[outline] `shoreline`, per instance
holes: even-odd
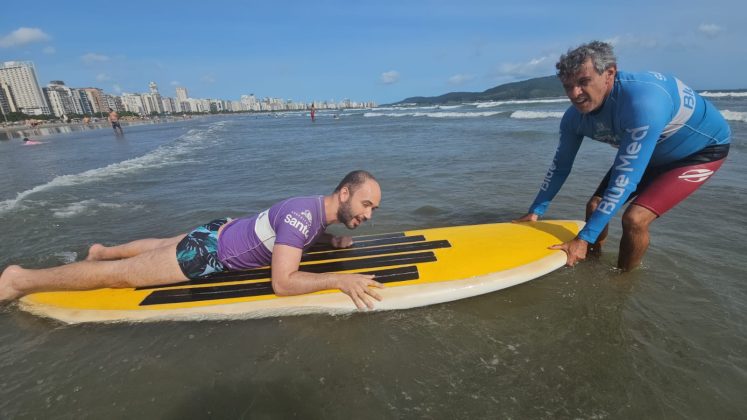
[[[27,137],[31,138],[42,137],[71,132],[88,130],[111,129],[111,124],[106,120],[85,124],[81,122],[65,123],[60,122],[50,123],[44,123],[34,127],[24,126],[26,125],[10,126],[0,125],[0,141],[8,141]],[[121,126],[125,129],[126,127],[147,124],[157,124],[181,121],[187,121],[194,118],[185,118],[165,117],[167,118],[126,120],[120,119]]]

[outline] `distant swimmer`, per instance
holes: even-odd
[[[566,251],[567,265],[572,266],[587,257],[587,252],[598,253],[607,235],[609,221],[628,201],[633,200],[622,215],[623,232],[618,255],[618,267],[625,271],[632,270],[640,264],[649,245],[649,225],[695,191],[721,167],[729,151],[731,131],[721,113],[710,103],[681,81],[671,75],[651,71],[636,73],[618,71],[612,45],[594,40],[564,54],[556,65],[558,76],[572,104],[561,119],[559,146],[529,212],[517,221],[535,221],[542,216],[570,173],[575,158],[584,136],[609,144],[618,150],[613,164],[586,205],[587,223],[575,239],[551,248]]]
[[[16,265],[8,266],[0,276],[0,301],[16,299],[32,292],[141,287],[161,285],[200,279],[213,273],[271,266],[271,285],[276,295],[296,295],[331,289],[338,289],[348,295],[358,309],[373,308],[373,300],[381,300],[381,296],[372,288],[383,288],[373,275],[349,273],[316,273],[299,271],[302,253],[317,242],[330,244],[334,248],[347,248],[353,245],[350,236],[334,236],[325,232],[329,224],[340,223],[353,230],[371,217],[380,204],[381,192],[379,184],[369,172],[358,170],[346,175],[331,194],[289,198],[258,214],[232,220],[227,218],[218,219],[197,228],[189,233],[163,239],[155,238],[138,240],[117,246],[108,247],[98,244],[91,246],[87,260],[62,266],[43,269],[25,269]]]
[[[315,122],[315,107],[314,103],[311,104],[310,113],[311,121],[314,122]]]
[[[36,141],[28,138],[29,137],[24,137],[23,140],[23,145],[26,146],[43,144],[43,142]]]
[[[123,131],[119,122],[119,118],[118,113],[111,108],[108,108],[109,114],[108,119],[111,124],[113,129],[116,134],[117,130],[119,130],[119,134],[123,134]]]

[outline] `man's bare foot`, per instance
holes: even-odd
[[[22,294],[13,287],[13,279],[22,274],[25,270],[21,267],[17,265],[10,265],[4,270],[0,276],[0,302],[14,300],[22,296]]]
[[[88,261],[96,261],[105,260],[104,255],[106,247],[100,244],[96,243],[89,248],[88,255],[86,259]]]

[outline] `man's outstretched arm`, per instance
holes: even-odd
[[[382,301],[381,297],[372,287],[381,288],[385,286],[374,280],[374,275],[325,273],[312,273],[299,271],[302,250],[288,245],[277,244],[273,247],[272,264],[272,286],[276,295],[283,296],[306,294],[322,290],[338,289],[349,296],[359,310],[375,308],[372,299]]]

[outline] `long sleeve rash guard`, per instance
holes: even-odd
[[[655,72],[634,73],[618,72],[613,88],[601,108],[590,113],[582,114],[572,106],[565,112],[560,125],[560,141],[551,165],[544,179],[539,192],[528,212],[542,216],[570,173],[577,152],[584,137],[607,143],[618,149],[611,171],[610,181],[599,205],[577,237],[593,244],[610,220],[636,189],[647,167],[663,165],[682,159],[711,145],[729,143],[731,133],[728,125],[718,110],[709,102],[679,80],[671,76]]]

